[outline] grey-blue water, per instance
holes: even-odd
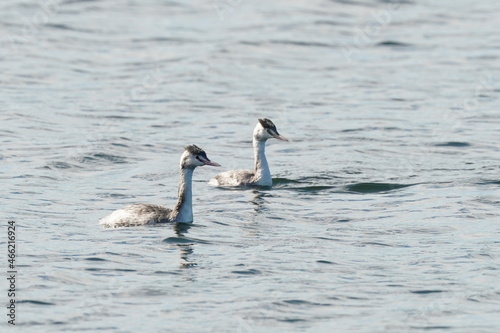
[[[2,271],[7,271],[7,220],[17,223],[17,330],[28,332],[496,332],[500,327],[500,198],[500,1],[379,1],[371,0],[255,1],[233,0],[183,1],[151,0],[137,1],[19,0],[0,3],[0,181]],[[173,205],[176,199],[179,159],[184,146],[194,142],[223,168],[200,167],[194,172],[194,224],[110,229],[99,227],[98,220],[126,204],[140,202]],[[269,117],[291,142],[268,141],[267,154],[276,185],[271,189],[218,189],[206,184],[218,171],[252,167],[251,132],[260,117]],[[7,280],[0,284],[2,304],[7,304]],[[3,305],[1,329],[10,329]]]

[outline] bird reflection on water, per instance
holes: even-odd
[[[254,205],[254,211],[258,213],[267,210],[266,204],[267,204],[265,197],[270,196],[270,194],[261,191],[256,189],[255,188],[252,192],[254,196],[250,202]]]
[[[189,257],[194,253],[193,244],[196,242],[186,237],[189,229],[193,226],[189,223],[176,223],[173,229],[177,237],[170,237],[164,240],[164,242],[172,243],[174,246],[178,247],[180,251],[180,255],[179,268],[189,268],[197,266],[197,262],[190,261]]]

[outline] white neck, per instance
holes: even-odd
[[[178,200],[176,206],[172,212],[172,216],[175,220],[175,222],[193,222],[192,199],[192,178],[194,169],[187,169],[181,169],[180,174],[180,180],[178,194]]]
[[[266,141],[259,141],[254,138],[253,143],[255,163],[255,175],[254,180],[256,185],[267,186],[272,186],[272,179],[271,174],[267,160],[265,154],[265,147]]]

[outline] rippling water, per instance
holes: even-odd
[[[15,219],[18,227],[18,328],[25,331],[196,332],[406,332],[411,331],[496,332],[500,326],[499,247],[500,124],[499,105],[500,2],[492,1],[272,1],[215,0],[202,2],[138,1],[18,0],[0,4],[0,60],[1,202],[4,222]],[[192,142],[204,148],[210,158],[222,164],[224,169],[198,168],[194,177],[195,224],[103,230],[97,221],[115,209],[134,202],[165,203],[171,206],[175,201],[179,157],[183,146]],[[269,141],[267,152],[276,185],[271,189],[218,189],[205,183],[219,171],[252,166],[251,134],[258,117],[269,117],[291,142]]]

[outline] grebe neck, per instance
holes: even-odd
[[[253,141],[254,156],[255,162],[255,180],[259,185],[270,186],[272,185],[272,179],[271,174],[267,160],[265,154],[265,147],[266,141],[261,141],[254,138]]]
[[[192,199],[192,179],[194,168],[181,168],[180,173],[180,179],[178,191],[178,200],[172,213],[172,218],[177,222],[193,222]]]

